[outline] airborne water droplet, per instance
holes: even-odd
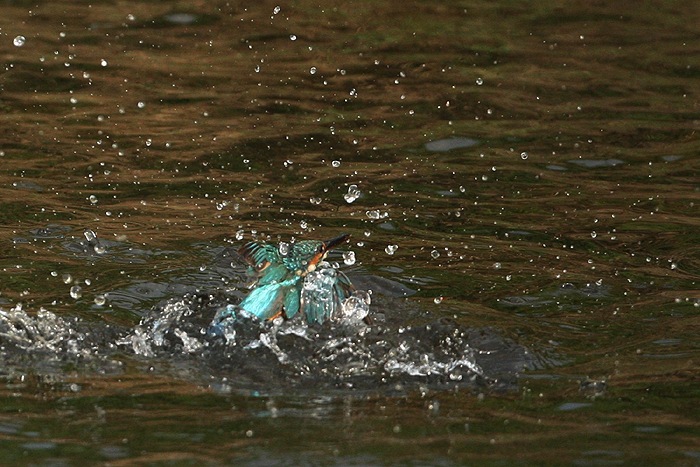
[[[345,265],[352,265],[356,263],[355,253],[351,251],[348,251],[343,253],[343,257]]]
[[[82,294],[82,289],[81,287],[76,285],[76,286],[71,287],[70,292],[70,296],[74,299],[78,300],[77,299],[81,298]]]
[[[355,200],[361,196],[361,193],[357,186],[353,184],[348,187],[348,191],[344,196],[345,201],[350,204],[354,202]]]

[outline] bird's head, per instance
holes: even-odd
[[[291,245],[287,254],[283,259],[284,264],[289,270],[294,271],[297,275],[304,276],[308,273],[314,271],[319,262],[323,261],[330,250],[348,241],[350,234],[344,234],[339,236],[325,241],[309,240],[297,242]]]

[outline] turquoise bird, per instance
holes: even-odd
[[[265,243],[250,242],[242,246],[237,252],[251,265],[249,271],[257,277],[249,294],[237,305],[228,305],[219,310],[212,323],[215,332],[225,326],[227,320],[234,319],[239,310],[263,320],[271,320],[281,316],[288,320],[300,313],[304,316],[308,324],[321,324],[329,319],[341,306],[344,300],[352,294],[354,288],[346,275],[323,261],[330,250],[348,241],[350,235],[344,234],[326,241],[309,240],[277,246]]]

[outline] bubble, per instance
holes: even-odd
[[[103,67],[106,67],[108,64],[107,60],[103,59],[100,61],[100,65]]]
[[[440,252],[436,250],[432,250],[430,254],[433,259],[437,259],[440,255]]]
[[[355,253],[351,251],[348,251],[343,253],[343,257],[344,263],[345,264],[349,266],[355,264],[356,260]]]
[[[71,287],[70,292],[70,296],[74,299],[78,299],[82,297],[82,289],[81,287],[76,285],[76,286]]]
[[[476,79],[476,84],[480,86],[481,85],[483,85],[483,81],[484,82],[482,78],[480,77]]]
[[[350,204],[360,197],[361,193],[357,186],[353,184],[348,187],[348,191],[344,196],[345,201]]]
[[[393,255],[396,251],[398,249],[398,245],[387,245],[385,249],[385,252],[389,255]]]
[[[26,39],[24,36],[20,35],[17,35],[13,40],[13,44],[17,47],[22,47],[24,44],[25,46]]]

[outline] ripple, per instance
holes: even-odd
[[[478,140],[464,137],[452,137],[454,138],[449,138],[430,141],[425,144],[425,149],[429,151],[438,152],[446,152],[454,149],[474,147],[480,143]]]
[[[624,164],[625,162],[621,160],[612,158],[614,159],[593,160],[595,159],[579,159],[567,161],[570,163],[582,167],[591,169],[598,168],[609,167],[613,167]]]

